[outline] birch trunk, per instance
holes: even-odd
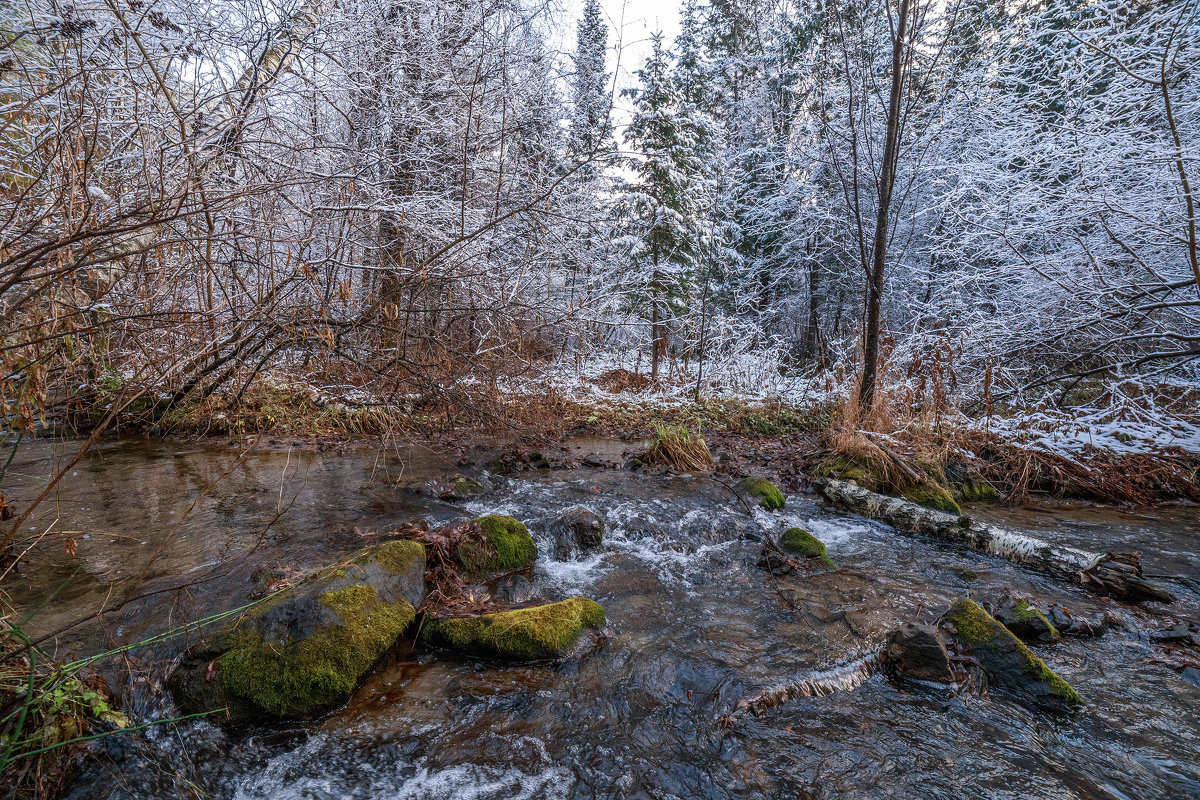
[[[875,493],[850,482],[824,478],[814,484],[820,494],[830,503],[870,518],[886,522],[902,531],[922,534],[1008,560],[1028,568],[1051,574],[1100,594],[1123,599],[1171,602],[1176,597],[1145,577],[1140,566],[1140,553],[1093,553],[1067,546],[1055,544],[974,521],[966,516],[960,516],[924,507],[910,501]]]

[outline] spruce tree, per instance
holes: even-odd
[[[573,163],[580,164],[580,177],[584,183],[599,177],[601,166],[597,162],[614,149],[610,116],[611,107],[606,66],[608,27],[602,16],[599,0],[587,0],[582,17],[577,26],[576,50],[573,55],[574,77],[572,92],[572,111],[568,154]]]
[[[634,300],[639,311],[648,317],[652,331],[651,372],[657,379],[661,357],[665,353],[669,322],[684,308],[687,290],[693,279],[700,236],[698,214],[700,207],[696,177],[704,170],[694,128],[680,116],[680,94],[671,70],[671,58],[660,33],[652,37],[652,55],[637,73],[641,86],[628,92],[635,102],[634,114],[625,135],[628,143],[638,154],[631,166],[636,177],[627,190],[627,200],[635,231],[630,250],[636,270]]]

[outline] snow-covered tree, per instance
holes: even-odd
[[[634,286],[635,307],[651,325],[651,369],[653,378],[658,378],[660,361],[667,349],[668,327],[686,308],[687,296],[693,282],[702,235],[699,215],[703,207],[703,184],[699,179],[704,170],[696,127],[680,114],[680,93],[672,73],[672,57],[659,33],[652,37],[652,53],[637,73],[641,85],[629,92],[635,103],[633,116],[624,136],[636,155],[631,165],[636,177],[626,189],[624,201],[634,234],[625,239],[631,260],[629,283]]]
[[[580,179],[585,183],[594,180],[603,169],[605,160],[615,148],[611,115],[611,87],[606,65],[608,46],[608,26],[604,19],[599,0],[586,0],[582,16],[577,25],[575,50],[571,57],[574,73],[572,77],[570,132],[568,155],[574,164],[579,164]]]

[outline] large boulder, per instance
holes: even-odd
[[[1041,708],[1057,711],[1070,710],[1081,703],[1079,696],[1069,684],[1052,670],[1002,624],[992,617],[974,601],[968,598],[961,598],[954,603],[943,618],[943,625],[977,660],[988,676],[989,682],[1006,691]]]
[[[586,629],[600,629],[605,622],[605,613],[601,604],[586,598],[574,597],[559,602],[519,609],[494,612],[477,616],[426,620],[424,624],[425,637],[430,642],[473,655],[514,660],[561,658],[575,648]]]
[[[889,635],[887,648],[884,652],[887,664],[903,674],[922,680],[945,683],[953,682],[955,677],[946,646],[937,628],[927,625],[905,623]]]
[[[554,539],[556,555],[561,558],[569,557],[575,551],[599,546],[602,542],[604,530],[604,521],[599,515],[581,506],[578,506],[565,511],[556,518],[550,527]]]
[[[475,581],[483,581],[498,574],[532,566],[538,554],[537,548],[526,526],[511,516],[489,515],[472,521],[478,528],[475,534],[462,537],[454,548],[454,557],[468,578]]]
[[[412,621],[425,595],[425,555],[423,545],[409,540],[394,540],[363,549],[255,606],[231,624],[188,649],[169,681],[185,712],[193,713],[229,707],[229,720],[251,722],[266,718],[311,718],[346,702],[367,671],[389,650]]]

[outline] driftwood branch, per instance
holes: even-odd
[[[977,522],[969,518],[924,507],[910,501],[871,492],[851,482],[824,478],[814,484],[821,495],[830,503],[870,518],[886,522],[903,532],[919,533],[1007,560],[1073,582],[1099,594],[1130,600],[1174,601],[1174,595],[1149,580],[1140,567],[1140,553],[1093,553],[1062,545],[1058,545]]]

